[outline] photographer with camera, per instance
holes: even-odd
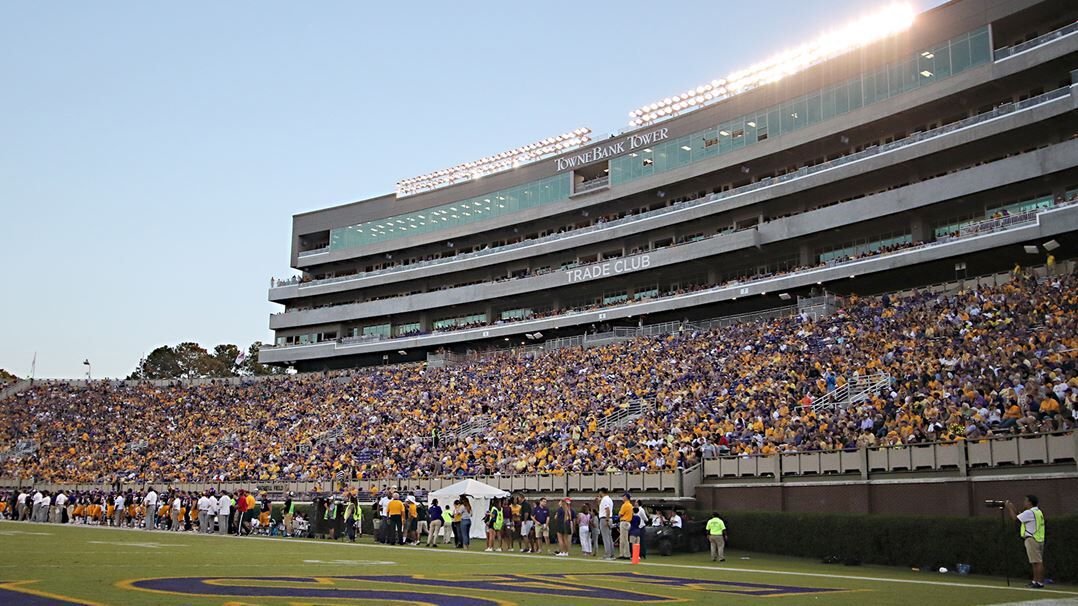
[[[1044,588],[1044,566],[1043,562],[1045,539],[1045,521],[1043,513],[1038,509],[1038,498],[1034,495],[1026,495],[1024,509],[1021,513],[1017,512],[1015,505],[1009,500],[1004,503],[1007,514],[1014,520],[1021,522],[1020,535],[1023,541],[1029,561],[1032,566],[1033,580],[1028,587],[1035,588]]]

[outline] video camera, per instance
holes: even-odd
[[[984,505],[988,508],[1001,509],[1005,507],[1005,501],[999,500],[985,500]]]

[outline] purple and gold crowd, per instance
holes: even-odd
[[[950,293],[848,298],[836,313],[815,321],[806,316],[743,324],[712,331],[639,338],[594,348],[568,348],[548,353],[496,354],[473,363],[434,369],[411,366],[369,368],[343,373],[300,375],[239,385],[157,386],[144,383],[38,384],[0,403],[0,476],[55,482],[312,481],[326,479],[416,478],[429,475],[546,474],[624,470],[671,470],[693,466],[705,457],[761,453],[823,451],[1073,430],[1078,402],[1078,291],[1074,275],[1038,278],[1017,273],[1009,284]],[[881,373],[891,376],[890,386],[863,402],[848,407],[814,410],[811,403],[854,377]],[[604,425],[601,420],[638,399],[651,403],[640,418],[622,427]],[[464,422],[483,421],[486,430],[454,440]],[[37,445],[13,451],[16,444]]]

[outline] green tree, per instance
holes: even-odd
[[[180,374],[178,378],[189,379],[213,376],[214,372],[220,369],[205,348],[195,342],[183,342],[174,347],[180,367]]]
[[[12,382],[19,380],[15,375],[3,369],[0,369],[0,384]]]
[[[180,378],[182,371],[182,367],[176,351],[173,347],[165,345],[154,349],[148,355],[141,359],[138,366],[128,379],[169,379]]]
[[[246,361],[240,365],[235,364],[241,350],[235,344],[220,344],[215,347],[212,354],[199,344],[192,342],[184,342],[174,346],[160,346],[140,361],[136,368],[127,379],[185,379],[230,377],[237,376],[245,367]]]
[[[238,368],[239,374],[251,376],[260,376],[280,374],[284,373],[283,369],[275,366],[270,366],[259,363],[258,358],[258,354],[260,349],[263,345],[261,341],[256,341],[250,345],[247,351],[247,357]]]
[[[240,349],[235,344],[220,344],[215,347],[210,362],[210,372],[202,376],[212,376],[216,377],[235,376],[239,375],[240,367],[235,363],[240,354]]]
[[[218,344],[211,353],[195,342],[184,342],[174,346],[160,346],[141,359],[137,367],[127,378],[131,380],[146,379],[178,379],[211,378],[242,376],[259,376],[283,374],[284,370],[278,367],[265,365],[258,362],[258,354],[262,344],[259,340],[249,345],[244,359],[237,363],[240,358],[240,348],[233,344]]]

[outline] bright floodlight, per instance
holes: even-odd
[[[859,19],[835,31],[824,34],[815,40],[802,46],[779,54],[748,69],[735,72],[722,79],[714,80],[680,94],[648,104],[629,113],[631,126],[640,126],[712,103],[778,80],[848,52],[906,30],[912,25],[915,13],[909,4],[891,4],[879,12]]]
[[[416,177],[402,180],[397,183],[397,197],[415,194],[465,181],[477,179],[490,174],[514,168],[525,163],[534,161],[550,155],[557,154],[573,149],[589,142],[591,130],[587,128],[579,128],[563,134],[477,160]]]

